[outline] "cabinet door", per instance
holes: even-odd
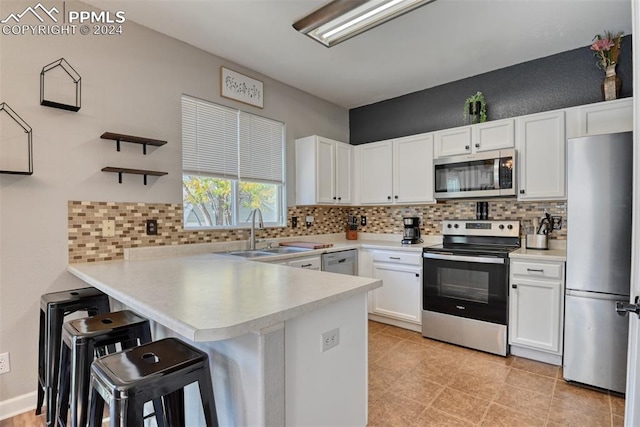
[[[393,146],[393,175],[394,203],[402,204],[411,203],[425,203],[434,201],[433,143],[433,134],[423,134],[395,140]]]
[[[336,174],[335,159],[335,155],[336,143],[318,136],[316,148],[316,195],[317,203],[335,203],[335,178]]]
[[[517,131],[516,146],[518,154],[518,161],[516,165],[519,169],[518,192],[518,200],[558,200],[566,198],[565,171],[566,146],[564,112],[553,112],[522,117],[517,119]]]
[[[358,147],[360,151],[360,200],[362,204],[373,203],[377,203],[388,204],[392,202],[392,141],[381,142],[361,145]]]
[[[352,160],[353,147],[346,144],[337,143],[335,147],[335,174],[336,188],[335,195],[339,204],[348,204],[352,202],[352,166],[353,158]]]
[[[471,126],[464,126],[466,127],[455,128],[437,132],[435,134],[435,158],[445,157],[462,154],[466,154],[471,153],[471,145],[472,137]]]
[[[632,98],[625,98],[613,101],[601,102],[573,108],[567,110],[567,138],[629,131],[633,131],[633,111]]]
[[[472,126],[473,140],[473,144],[472,148],[474,152],[479,152],[511,148],[515,146],[514,119],[506,119],[504,120],[494,121],[477,124]]]
[[[510,293],[509,343],[556,353],[561,353],[562,301],[562,295],[563,289],[562,282],[544,281],[539,281],[527,279],[512,278]]]
[[[421,276],[421,267],[415,267],[374,263],[373,266],[373,277],[383,281],[383,286],[374,290],[372,301],[373,305],[372,310],[373,313],[417,324],[421,324],[422,281]]]

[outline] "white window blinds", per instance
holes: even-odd
[[[239,116],[239,176],[241,180],[258,181],[279,184],[283,184],[283,124],[279,122],[240,111]]]
[[[280,184],[284,183],[284,127],[283,123],[215,104],[183,96],[182,101],[183,172],[235,179]]]
[[[182,128],[183,150],[183,171],[231,179],[238,179],[238,137],[237,110],[187,97],[182,97]]]

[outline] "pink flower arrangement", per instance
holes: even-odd
[[[618,60],[623,32],[620,32],[615,35],[608,31],[603,36],[599,34],[594,37],[595,42],[590,46],[591,50],[595,51],[595,55],[598,60],[597,65],[604,69],[611,65],[615,66]]]

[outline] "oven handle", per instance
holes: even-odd
[[[504,258],[483,257],[475,256],[465,256],[449,254],[429,253],[423,253],[423,258],[440,260],[455,261],[470,262],[490,264],[504,264],[508,261]]]

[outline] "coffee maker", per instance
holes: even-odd
[[[401,242],[403,244],[412,244],[421,243],[422,241],[420,237],[420,217],[404,217],[403,220],[404,225],[404,229],[403,238]]]

